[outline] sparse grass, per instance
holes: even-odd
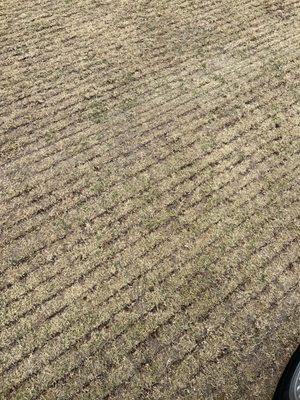
[[[101,132],[97,132],[96,137],[96,139],[100,141],[103,137],[103,133]]]
[[[101,193],[104,189],[105,187],[104,182],[100,181],[98,181],[94,186],[94,191],[98,193]]]
[[[105,120],[106,118],[106,113],[102,112],[104,111],[94,110],[90,115],[91,118],[93,122],[97,123],[98,124],[99,124]]]
[[[137,104],[136,100],[132,99],[126,99],[121,105],[121,110],[125,112],[125,111],[129,111],[131,109]]]
[[[64,231],[68,231],[70,228],[70,226],[68,222],[61,218],[57,221],[57,225],[63,229]]]
[[[193,2],[111,2],[72,0],[45,2],[3,2],[0,23],[3,27],[0,61],[1,76],[0,171],[0,399],[11,400],[83,400],[188,399],[270,399],[281,370],[299,338],[298,268],[299,264],[299,189],[296,184],[299,174],[298,140],[299,136],[299,85],[298,28],[295,22],[300,8],[290,0],[279,1]]]

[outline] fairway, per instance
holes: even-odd
[[[299,184],[300,156],[300,0],[0,0],[0,400],[270,400],[284,366],[300,340]]]

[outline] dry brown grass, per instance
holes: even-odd
[[[4,0],[0,5],[0,174],[1,268],[0,291],[0,399],[117,399],[270,399],[283,366],[299,340],[299,131],[300,2],[296,0],[117,1],[79,0],[52,1],[34,0],[23,2]]]

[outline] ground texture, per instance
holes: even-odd
[[[0,7],[0,181],[1,267],[0,290],[0,399],[104,399],[108,400],[157,399],[270,399],[281,370],[298,342],[300,333],[299,254],[299,190],[300,10],[300,0],[136,0],[30,0],[26,1],[2,0]]]

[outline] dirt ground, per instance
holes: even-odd
[[[299,341],[300,333],[299,248],[300,0],[26,0],[2,0],[0,4],[0,260],[0,398],[18,400],[99,400],[168,399],[217,400],[270,399],[283,368]]]

